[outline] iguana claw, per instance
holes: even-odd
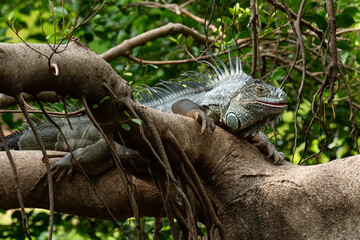
[[[203,107],[187,99],[183,99],[176,102],[172,105],[172,111],[175,113],[185,116],[190,117],[196,120],[202,124],[201,131],[201,133],[209,134],[213,132],[215,129],[215,123],[213,119],[206,114],[206,109]]]
[[[275,164],[282,165],[285,159],[285,154],[281,152],[278,152],[275,147],[270,141],[267,137],[263,132],[258,132],[257,134],[252,137],[251,141],[253,145],[257,147],[263,152],[267,154],[268,154],[267,158],[272,159],[272,163]]]
[[[206,133],[207,134],[214,132],[215,128],[215,124],[213,119],[207,116],[205,112],[199,109],[194,109],[187,113],[188,116],[193,118],[202,124],[201,131],[202,134]]]

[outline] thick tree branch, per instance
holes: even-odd
[[[105,61],[110,62],[120,56],[125,56],[129,54],[131,49],[140,46],[145,45],[146,43],[156,39],[168,36],[182,33],[184,35],[193,37],[195,41],[205,44],[207,40],[205,36],[190,28],[179,23],[168,23],[167,25],[157,28],[141,34],[128,40],[126,40],[117,46],[112,48],[104,53],[100,55]],[[214,41],[211,37],[210,42]]]
[[[54,194],[56,198],[55,210],[59,212],[70,213],[82,216],[89,216],[112,220],[112,219],[101,202],[92,190],[90,185],[82,174],[78,171],[73,177],[71,181],[64,180],[54,184]],[[32,193],[30,190],[35,183],[45,172],[45,167],[41,160],[43,155],[37,151],[11,151],[14,157],[23,193],[24,200],[26,207],[32,207],[48,209],[49,205],[48,194],[47,188],[39,184]],[[124,219],[132,216],[132,211],[128,198],[127,191],[121,182],[119,177],[115,168],[113,170],[101,175],[91,178],[100,196],[104,199],[114,215],[119,219]],[[159,216],[162,206],[160,197],[157,189],[151,182],[151,178],[148,176],[142,179],[133,177],[134,184],[137,186],[136,197],[138,202],[145,201],[153,207],[140,206],[141,211],[144,215],[155,216]],[[1,168],[0,207],[6,209],[18,208],[19,205],[9,163],[7,158],[4,153],[0,153]],[[49,152],[49,154],[54,154],[58,152]],[[54,163],[57,159],[52,160]]]
[[[210,57],[208,56],[202,56],[195,58],[190,59],[174,60],[159,61],[151,60],[144,60],[131,55],[126,55],[127,58],[135,62],[142,64],[150,64],[157,65],[176,64],[182,64],[196,62],[207,59]]]
[[[40,55],[23,44],[12,44],[0,43],[0,58],[2,61],[0,65],[0,77],[1,93],[11,96],[15,96],[23,92],[33,94],[37,94],[40,92],[56,90],[57,94],[79,98],[84,95],[86,96],[91,95],[94,97],[93,101],[98,101],[109,93],[102,85],[105,83],[110,86],[119,82],[120,78],[113,70],[110,65],[101,59],[98,55],[87,48],[72,41],[68,46],[66,50],[52,57],[52,62],[57,64],[60,72],[59,76],[55,76],[49,68],[46,58]],[[47,55],[52,52],[46,44],[31,44],[32,48]]]
[[[327,238],[356,237],[360,232],[357,224],[360,219],[360,157],[356,156],[326,164],[308,167],[302,167],[289,164],[282,166],[274,166],[268,163],[257,149],[219,129],[208,139],[218,148],[203,148],[195,155],[205,155],[203,159],[196,164],[196,168],[205,183],[206,190],[213,201],[217,203],[218,214],[221,220],[232,219],[232,221],[224,221],[227,239],[241,239],[249,237],[260,239],[285,239],[299,239],[302,235],[312,239]],[[76,173],[71,181],[65,180],[55,184],[54,194],[56,198],[55,207],[56,211],[91,217],[111,219],[95,195],[86,180],[80,173]],[[34,152],[12,151],[18,170],[26,207],[48,208],[46,188],[38,186],[33,192],[29,192],[30,188],[45,171],[44,165],[41,161],[41,154]],[[114,169],[99,176],[92,177],[92,180],[112,211],[118,219],[126,218],[132,215],[127,193]],[[135,198],[139,204],[140,215],[153,216],[159,216],[162,208],[158,190],[150,183],[151,179],[145,175],[133,178],[136,190]],[[5,209],[18,208],[18,202],[8,160],[4,153],[0,153],[0,208]],[[192,120],[181,117],[171,117],[172,123],[177,122],[179,128],[185,122],[187,127],[193,125]],[[206,156],[213,154],[219,156],[219,151],[223,151],[223,158],[209,160]],[[317,222],[310,228],[303,228],[302,221]],[[183,134],[190,136],[195,135],[190,127],[191,131],[184,131]],[[221,139],[224,144],[218,145],[215,141]],[[166,118],[171,116],[163,113],[161,118]]]

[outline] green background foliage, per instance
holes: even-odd
[[[138,5],[140,1],[122,0],[109,0],[99,13],[73,33],[93,50],[100,54],[128,39],[171,22],[183,24],[211,37],[217,37],[215,44],[210,48],[195,42],[193,38],[180,35],[170,36],[158,39],[131,50],[130,54],[140,59],[165,61],[191,58],[189,53],[196,57],[206,50],[216,53],[230,45],[233,50],[232,56],[239,55],[243,62],[244,72],[251,73],[252,55],[251,43],[237,50],[236,40],[251,38],[249,1],[218,1],[212,17],[208,1],[196,1],[185,7],[188,11],[201,18],[207,19],[219,29],[214,32],[210,30],[205,32],[204,25],[186,16],[177,14],[167,8],[151,8]],[[337,79],[335,100],[329,104],[326,100],[328,93],[327,89],[322,97],[324,101],[319,116],[324,125],[315,120],[308,133],[307,143],[305,139],[307,130],[313,117],[312,110],[313,97],[322,84],[308,75],[305,80],[301,103],[297,118],[297,146],[293,161],[298,164],[303,153],[305,158],[318,152],[324,146],[326,137],[325,130],[328,134],[328,143],[323,152],[315,158],[308,159],[304,164],[314,164],[327,162],[333,159],[359,154],[355,149],[355,141],[360,141],[349,136],[352,126],[344,81],[348,83],[354,103],[360,106],[359,66],[360,62],[360,34],[355,30],[346,32],[337,36],[338,59],[343,65],[342,69],[347,79]],[[40,0],[40,8],[36,1],[2,0],[0,4],[0,42],[22,42],[9,27],[9,24],[24,41],[32,43],[53,43],[70,32],[77,16],[79,23],[85,17],[94,1],[66,1],[64,10],[60,0],[52,1],[54,8],[54,18],[48,0]],[[261,46],[260,51],[276,53],[274,46],[278,46],[279,56],[293,60],[296,53],[296,46],[286,14],[278,10],[274,12],[274,7],[266,1],[260,0],[259,13],[260,26],[258,32]],[[138,64],[122,56],[110,63],[117,73],[134,86],[144,84],[152,86],[160,80],[168,80],[177,78],[187,70],[196,70],[198,63],[170,65]],[[108,221],[70,216],[63,214],[55,214],[55,236],[59,239],[123,239],[122,234],[114,223]],[[289,106],[276,128],[278,149],[285,153],[287,160],[291,161],[295,138],[294,112],[297,104],[302,72],[294,69],[283,87],[289,98]],[[360,28],[359,1],[337,0],[334,5],[338,29]],[[304,40],[306,55],[306,69],[312,73],[316,73],[317,78],[324,82],[323,68],[324,48],[321,52],[321,40],[304,33]],[[258,65],[261,69],[256,76],[278,87],[289,71],[290,65],[275,63],[271,58],[263,58]],[[323,1],[307,1],[302,18],[328,35],[327,13]],[[20,213],[12,210],[11,214],[2,215],[0,229],[0,239],[24,239],[21,227]],[[31,233],[36,239],[47,239],[48,215],[42,211],[28,210]],[[21,127],[22,121],[14,118],[13,113],[2,114],[1,123],[11,130]],[[154,218],[143,218],[145,232],[151,240]],[[122,222],[130,235],[135,236],[132,220]],[[298,11],[300,1],[286,1],[294,12]],[[355,111],[356,132],[360,131],[358,124],[360,120],[359,106]],[[164,226],[161,239],[171,239],[169,229]],[[181,5],[186,1],[168,1],[168,3]],[[274,141],[272,130],[267,130],[268,136]],[[224,38],[219,37],[221,32],[226,34]],[[303,32],[308,30],[303,26]]]

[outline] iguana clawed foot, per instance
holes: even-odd
[[[172,109],[173,113],[179,114],[181,115],[190,117],[198,121],[202,124],[201,131],[201,133],[204,133],[209,134],[213,132],[215,128],[215,123],[213,119],[206,114],[206,109],[203,107],[195,103],[188,99],[183,99],[176,102],[172,105]]]
[[[263,132],[259,132],[251,138],[251,142],[254,146],[258,147],[261,151],[267,154],[268,154],[267,158],[271,158],[273,160],[272,163],[280,165],[284,163],[285,157],[284,153],[280,152],[277,151],[275,147],[270,141],[267,137]]]
[[[62,167],[54,165],[54,166],[51,167],[51,171],[53,179],[55,179],[55,183],[56,183],[62,180],[66,177],[71,177],[73,170],[69,170],[69,168]],[[39,185],[43,182],[43,183],[42,187],[45,188],[46,187],[48,182],[47,179],[47,173],[45,172],[37,181],[30,190],[31,192]]]
[[[204,133],[209,134],[215,131],[215,124],[213,119],[207,116],[205,112],[199,109],[192,109],[194,110],[190,110],[186,115],[192,118],[193,118],[202,124],[201,131],[202,135]]]

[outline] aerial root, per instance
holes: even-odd
[[[155,218],[155,225],[154,229],[153,240],[159,240],[159,232],[162,228],[164,224],[163,223],[163,219],[161,218]]]
[[[124,167],[122,165],[116,150],[115,149],[114,144],[104,132],[99,124],[96,120],[91,112],[89,107],[85,96],[81,96],[81,100],[83,104],[87,114],[89,118],[94,125],[101,133],[110,148],[116,167],[119,171],[118,171],[121,178],[121,180],[124,184],[125,188],[127,189],[130,205],[131,205],[136,222],[137,235],[137,239],[142,240],[143,238],[141,229],[141,225],[139,211],[134,195],[133,189],[133,185],[131,179],[127,174]],[[107,208],[109,213],[111,214],[113,218],[115,218],[112,214],[108,208]],[[123,230],[122,225],[118,224],[121,228]],[[123,233],[126,234],[125,230]],[[107,207],[104,201],[105,206]]]
[[[192,164],[188,158],[186,154],[171,131],[167,131],[165,135],[165,138],[167,142],[169,142],[176,152],[180,158],[181,158],[182,162],[187,169],[187,171],[192,179],[191,179],[190,183],[192,180],[197,188],[198,188],[200,197],[201,197],[207,210],[204,214],[209,214],[209,216],[213,223],[216,227],[217,228],[222,239],[224,239],[224,231],[222,223],[220,222],[210,201],[210,200],[207,195],[199,177],[196,172]],[[212,234],[211,238],[215,237]],[[187,185],[191,186],[191,183]]]
[[[45,148],[37,129],[32,121],[30,116],[26,108],[24,98],[23,100],[20,94],[17,95],[13,97],[17,100],[17,102],[25,117],[27,122],[32,130],[37,141],[40,147],[42,153],[46,168],[48,180],[49,196],[50,221],[49,234],[49,239],[52,239],[53,230],[54,222],[54,201],[53,188],[53,184],[51,172],[51,168]]]
[[[149,130],[154,138],[155,142],[156,151],[153,146],[148,140],[145,135],[142,126],[140,126],[140,134],[142,138],[152,151],[154,156],[163,168],[164,172],[159,172],[158,168],[153,171],[149,171],[160,190],[166,214],[169,220],[170,229],[173,235],[174,239],[177,239],[177,231],[175,225],[172,221],[174,211],[182,216],[181,212],[175,209],[175,203],[178,202],[176,198],[180,197],[184,206],[186,214],[186,217],[181,217],[188,220],[184,221],[184,225],[188,230],[191,238],[196,238],[197,227],[196,226],[195,219],[192,213],[192,209],[189,201],[190,197],[186,195],[181,187],[179,181],[175,177],[170,165],[166,152],[159,133],[149,117],[146,114],[137,104],[133,104],[129,101],[122,102],[135,117],[141,119]],[[172,190],[174,194],[169,194]],[[174,196],[175,198],[168,200]]]

